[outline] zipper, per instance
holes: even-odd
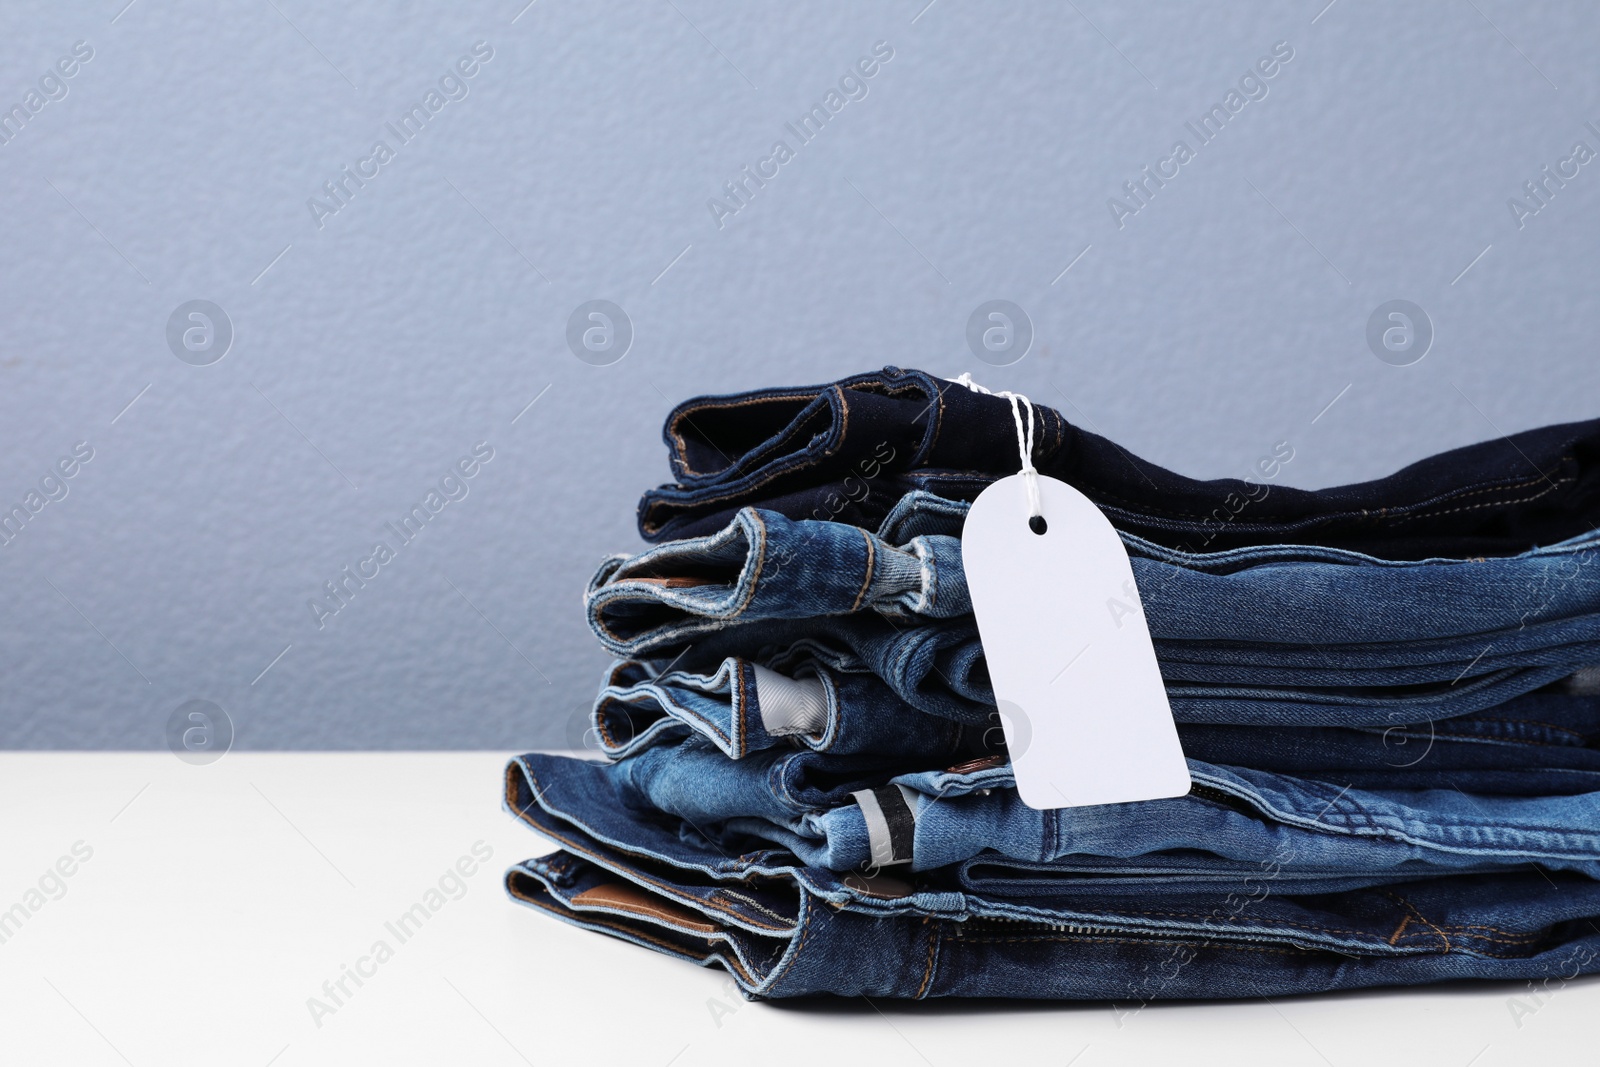
[[[1017,927],[1025,927],[1036,932],[1064,933],[1070,936],[1111,936],[1122,938],[1180,941],[1200,944],[1238,942],[1285,944],[1285,939],[1235,933],[1222,934],[1218,932],[1206,933],[1188,929],[1151,930],[1114,926],[1088,925],[1068,923],[1053,923],[999,916],[984,916],[954,923],[956,939],[962,939],[968,931],[978,934],[990,930],[997,932],[1017,932]]]
[[[962,937],[968,930],[979,932],[991,926],[1008,931],[1020,926],[1039,931],[1047,931],[1083,936],[1110,934],[1124,935],[1130,932],[1120,928],[1045,922],[1000,916],[983,916],[955,923],[957,938]]]

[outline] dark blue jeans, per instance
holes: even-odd
[[[1531,870],[1391,882],[1332,894],[1299,892],[1301,885],[1281,880],[1273,863],[1259,865],[1247,887],[1198,885],[1188,892],[1151,893],[1110,885],[1087,897],[1056,899],[1044,893],[973,892],[945,871],[907,876],[844,874],[802,865],[778,848],[726,853],[669,821],[632,819],[586,795],[580,782],[540,776],[521,761],[508,767],[506,807],[562,850],[517,865],[507,873],[511,898],[577,926],[618,937],[691,962],[724,966],[751,999],[831,994],[920,999],[945,996],[1141,1001],[1190,997],[1269,996],[1473,978],[1536,981],[1549,990],[1600,968],[1600,883],[1567,873]]]
[[[1141,460],[1114,443],[1070,424],[1055,410],[1037,405],[1034,461],[1040,471],[1082,490],[1120,529],[1170,547],[1196,552],[1270,543],[1337,546],[1389,559],[1510,555],[1570,538],[1600,525],[1600,420],[1545,427],[1440,453],[1378,480],[1311,492],[1275,483],[1284,454],[1264,457],[1250,478],[1196,481]],[[663,429],[675,483],[646,493],[639,506],[639,531],[649,542],[706,534],[723,527],[741,506],[756,505],[797,518],[833,519],[874,529],[905,492],[919,488],[970,501],[990,482],[1020,467],[1010,403],[919,371],[891,367],[820,386],[769,389],[691,399],[672,410]]]

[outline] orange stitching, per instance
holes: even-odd
[[[858,529],[865,539],[867,554],[864,581],[850,610],[853,613],[859,609],[868,591],[872,580],[875,561],[875,550],[872,535],[864,529]]]
[[[754,596],[764,567],[766,543],[766,528],[759,511],[753,508],[746,508],[756,525],[759,536],[759,541],[756,547],[756,558],[753,569],[754,577],[745,596],[733,610],[734,616],[742,612]]]
[[[1444,953],[1448,954],[1452,948],[1449,936],[1436,925],[1428,920],[1408,901],[1384,889],[1380,889],[1379,892],[1405,907],[1417,920],[1434,931],[1444,943]]]
[[[935,950],[938,942],[937,929],[931,925],[931,917],[925,917],[923,921],[929,933],[929,946],[925,974],[915,994],[914,999],[922,999],[932,977],[935,959]]]
[[[738,757],[743,758],[748,752],[749,730],[747,712],[748,700],[745,665],[743,661],[736,660],[734,671],[737,677],[739,694],[738,707],[738,720],[740,727],[740,740]],[[749,675],[753,677],[753,670]]]
[[[805,387],[795,390],[797,395],[753,397],[731,403],[713,404],[703,404],[684,408],[673,418],[670,432],[674,437],[674,447],[678,454],[680,464],[685,474],[694,475],[713,473],[695,470],[688,465],[683,436],[678,424],[682,421],[693,424],[690,415],[710,409],[729,410],[765,403],[798,403],[801,410],[821,395],[822,390],[818,389],[807,398]],[[712,448],[721,451],[708,437],[706,441]]]

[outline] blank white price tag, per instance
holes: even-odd
[[[1037,476],[1045,533],[1036,533],[1031,526],[1025,477],[1020,474],[1000,479],[982,492],[968,513],[962,535],[964,568],[1020,796],[1031,808],[1048,809],[1173,797],[1188,793],[1191,783],[1126,551],[1112,525],[1087,497],[1059,480]]]

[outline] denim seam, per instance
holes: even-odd
[[[848,744],[846,732],[848,721],[842,709],[842,699],[838,693],[837,684],[830,674],[823,670],[820,664],[813,663],[812,667],[813,675],[822,684],[827,705],[827,719],[822,729],[816,737],[818,744],[827,744],[828,748],[834,750],[843,750]],[[798,665],[791,669],[797,671]]]
[[[851,613],[858,611],[870,588],[874,574],[876,559],[874,540],[870,533],[864,529],[859,529],[866,543],[866,554],[865,575],[862,585],[850,609]]]
[[[1379,890],[1407,908],[1409,912],[1395,932],[1386,939],[1386,943],[1395,944],[1401,932],[1413,917],[1420,923],[1437,932],[1448,948],[1449,940],[1445,930],[1465,938],[1505,944],[1525,944],[1539,939],[1537,934],[1521,934],[1486,925],[1451,926],[1442,928],[1422,917],[1410,903],[1386,891]],[[1345,935],[1362,939],[1382,938],[1382,935],[1366,931],[1273,919],[1256,919],[1259,925],[1285,926],[1322,933]],[[1210,915],[1178,911],[1130,910],[1122,914],[1175,918],[1208,919]],[[1499,938],[1468,932],[1480,929],[1503,935]]]
[[[590,714],[590,720],[602,743],[607,748],[620,748],[608,729],[602,714],[602,709],[606,701],[610,699],[602,692]]]
[[[1320,523],[1339,518],[1368,518],[1393,525],[1416,518],[1435,517],[1471,510],[1531,502],[1568,483],[1577,481],[1573,475],[1552,483],[1535,495],[1517,500],[1510,500],[1471,505],[1442,511],[1420,510],[1413,514],[1391,516],[1389,512],[1407,508],[1427,508],[1431,506],[1421,502],[1392,508],[1350,510],[1309,516],[1296,520],[1282,520],[1266,524],[1276,526],[1298,521]],[[1136,513],[1156,515],[1179,520],[1213,519],[1213,513],[1198,513],[1160,509],[1097,488],[1095,496],[1134,509]],[[1484,487],[1450,494],[1449,499],[1440,501],[1432,507],[1490,492],[1519,490],[1549,480],[1541,474],[1540,478]],[[1564,457],[1561,464],[1572,458]]]
[[[1381,935],[1358,929],[1335,927],[1314,923],[1305,923],[1284,919],[1258,918],[1251,921],[1256,925],[1282,927],[1290,927],[1320,933],[1344,935],[1360,939],[1381,939]],[[1213,918],[1215,913],[1197,913],[1184,911],[1123,909],[1122,914],[1185,919],[1209,920]]]
[[[1422,920],[1422,922],[1436,930],[1440,936],[1448,940],[1447,932],[1462,940],[1476,941],[1519,947],[1524,947],[1539,940],[1539,934],[1516,934],[1491,928],[1486,928],[1509,935],[1505,937],[1493,937],[1483,934],[1470,932],[1478,927],[1465,927],[1449,926],[1441,928]],[[1401,933],[1410,924],[1413,917],[1408,914],[1387,941],[1392,945],[1397,945],[1401,939]],[[1408,939],[1414,935],[1406,935]]]
[[[1375,816],[1347,793],[1343,800],[1355,810],[1349,811],[1334,809],[1332,814],[1342,816],[1341,825],[1326,825],[1326,829],[1335,832],[1359,831],[1364,828],[1379,838],[1402,841],[1424,847],[1453,851],[1460,847],[1459,840],[1462,831],[1496,833],[1504,828],[1488,822],[1450,824],[1417,820],[1406,820],[1426,832],[1420,836],[1404,826],[1392,826]],[[1511,829],[1515,841],[1513,851],[1525,851],[1532,847],[1545,852],[1549,846],[1543,845],[1531,846],[1528,838],[1538,835],[1552,835],[1563,838],[1578,836],[1595,839],[1594,833],[1567,827],[1537,826],[1520,826]],[[1508,846],[1497,841],[1496,847],[1504,851]],[[1317,827],[1323,815],[1310,824]],[[1276,816],[1268,815],[1275,822],[1279,821]]]
[[[1464,722],[1459,725],[1468,725],[1472,723],[1501,723],[1515,725],[1529,725],[1536,726],[1580,739],[1587,738],[1585,734],[1569,728],[1536,720],[1474,717],[1470,722]],[[1529,740],[1525,741],[1521,738],[1512,738],[1519,742],[1533,744],[1554,744],[1551,742],[1546,742]],[[1462,733],[1452,736],[1477,737],[1482,735]],[[1575,746],[1560,746],[1564,747],[1577,747]]]
[[[1381,894],[1400,904],[1408,912],[1407,919],[1414,917],[1422,924],[1430,928],[1443,941],[1445,954],[1449,953],[1452,947],[1448,935],[1436,925],[1430,922],[1408,901],[1389,891],[1380,889]],[[1403,922],[1391,936],[1389,944],[1394,944],[1407,923]]]
[[[792,926],[792,921],[783,915],[768,908],[747,895],[731,890],[718,888],[712,892],[729,897],[742,902],[746,906],[768,917]]]
[[[654,692],[638,693],[639,697],[652,696],[665,707],[670,706],[678,708],[685,714],[704,724],[713,734],[716,739],[721,741],[728,747],[732,747],[732,740],[717,723],[696,712],[691,708],[684,707],[666,699],[664,693],[656,686],[652,684],[647,687]],[[597,731],[601,736],[602,742],[611,747],[621,748],[625,743],[617,741],[597,714],[593,719]],[[626,706],[641,702],[616,694],[602,697],[605,701],[614,701]],[[644,734],[630,738],[630,742],[648,736],[648,732],[657,726],[653,722]],[[678,718],[670,713],[665,713],[667,718]]]
[[[1303,829],[1316,828],[1328,833],[1363,836],[1363,829],[1370,836],[1453,853],[1463,850],[1459,842],[1463,830],[1479,834],[1503,829],[1487,822],[1450,824],[1406,819],[1403,825],[1390,825],[1387,816],[1382,822],[1347,793],[1334,799],[1341,800],[1353,810],[1327,808],[1314,819],[1307,818],[1292,798],[1268,798],[1245,785],[1248,795],[1240,795],[1238,782],[1208,778],[1206,782],[1252,806],[1273,824]],[[1540,836],[1553,836],[1563,839],[1582,837],[1593,841],[1598,836],[1593,832],[1566,827],[1520,826],[1510,829],[1515,841],[1510,846],[1496,837],[1495,848],[1500,853],[1550,852],[1552,847],[1543,843],[1532,844],[1530,839]],[[1341,817],[1337,824],[1321,821],[1331,813]],[[1412,831],[1411,826],[1417,827],[1423,833]],[[1593,844],[1586,847],[1593,852]]]
[[[739,693],[737,718],[740,736],[738,758],[743,758],[748,752],[749,729],[747,712],[750,675],[754,671],[747,671],[748,664],[741,660],[736,660],[739,685]]]
[[[1543,935],[1539,933],[1520,933],[1482,924],[1466,924],[1462,925],[1449,925],[1442,928],[1456,933],[1460,936],[1498,942],[1525,942],[1538,940]],[[1473,930],[1487,930],[1504,936],[1500,938],[1492,938],[1485,935],[1469,933]]]
[[[924,917],[923,923],[928,935],[928,948],[925,972],[921,982],[913,998],[918,1000],[923,999],[933,976],[936,959],[936,951],[939,941],[938,930],[931,917]]]
[[[678,707],[679,711],[711,731],[714,738],[722,742],[727,748],[732,748],[732,738],[726,734],[719,724],[711,720],[688,707]],[[692,724],[685,722],[685,726],[692,726]]]
[[[835,384],[832,388],[837,398],[839,413],[838,431],[833,440],[840,441],[847,440],[849,433],[849,422],[850,410],[847,396],[844,390]],[[824,456],[831,454],[824,452]]]
[[[923,537],[917,537],[907,546],[913,551],[919,562],[921,574],[921,588],[915,605],[911,609],[914,613],[931,615],[936,609],[938,584],[936,559]]]
[[[1099,937],[1095,938],[1068,935],[1019,937],[946,936],[945,939],[970,944],[1003,944],[1020,943],[1027,944],[1048,941],[1090,944],[1161,945],[1179,945],[1222,950],[1289,955],[1302,955],[1318,952],[1333,952],[1336,950],[1291,947],[1279,948],[1260,946],[1252,946],[1216,941],[1198,941],[1182,938]]]
[[[929,408],[936,411],[935,417],[931,419],[928,431],[925,436],[925,443],[919,450],[910,469],[921,466],[924,459],[935,450],[942,433],[945,411],[945,389],[937,382],[933,382],[934,397],[930,402]]]
[[[1531,496],[1516,500],[1497,501],[1460,507],[1439,511],[1423,511],[1390,519],[1387,515],[1388,509],[1383,509],[1379,514],[1383,522],[1390,526],[1395,526],[1407,521],[1420,518],[1434,518],[1474,510],[1529,503],[1558,490],[1560,486],[1576,482],[1576,476],[1553,480],[1546,478],[1550,486]],[[1484,492],[1493,490],[1480,490]]]
[[[804,918],[801,924],[798,940],[792,943],[792,948],[785,961],[780,962],[778,970],[770,974],[764,983],[769,989],[778,983],[800,956],[809,933],[816,913],[816,903],[801,889],[801,907]]]
[[[708,506],[724,503],[731,499],[750,498],[774,480],[817,464],[813,461],[802,463],[807,457],[801,454],[766,470],[766,474],[746,485],[745,480],[756,476],[760,469],[720,486],[720,492],[708,492],[709,487],[695,487],[695,499],[688,501],[671,501],[651,496],[661,490],[647,492],[640,514],[640,529],[647,533],[658,533],[669,519],[660,521],[652,517],[663,506],[681,509],[687,512],[703,513]],[[846,416],[841,422],[839,436],[843,438],[848,421]],[[843,406],[843,391],[837,386],[832,386],[839,394]],[[842,407],[842,415],[847,416],[848,410]]]
[[[692,476],[708,475],[716,472],[702,472],[689,467],[683,443],[683,436],[677,428],[679,421],[690,421],[688,416],[711,409],[732,410],[778,401],[792,402],[804,395],[806,390],[803,386],[792,396],[783,395],[750,397],[730,403],[706,403],[695,405],[692,401],[680,407],[670,418],[668,430],[675,438],[674,446],[679,458],[679,463],[685,474]],[[819,389],[800,406],[802,411],[824,393],[824,389]],[[730,463],[726,470],[738,466],[736,461]],[[707,443],[721,452],[719,448],[707,438]]]
[[[1537,740],[1529,738],[1489,736],[1465,734],[1448,734],[1436,734],[1437,741],[1448,743],[1475,743],[1525,747],[1552,747],[1567,750],[1582,750],[1589,746],[1549,740]],[[1410,737],[1419,739],[1425,735],[1413,732]]]
[[[728,749],[732,748],[732,738],[730,733],[726,733],[718,723],[695,710],[692,706],[679,704],[666,698],[666,691],[657,685],[651,685],[660,694],[657,698],[664,708],[669,707],[677,708],[682,713],[704,724],[719,739],[723,741]],[[717,680],[714,674],[711,684],[716,685]],[[723,668],[719,668],[718,674],[722,674]],[[728,684],[732,689],[732,680]]]
[[[646,516],[663,506],[673,506],[688,511],[700,511],[708,505],[722,504],[729,500],[747,499],[756,496],[767,484],[790,472],[787,468],[768,472],[765,476],[748,485],[742,484],[743,478],[726,487],[719,493],[697,493],[698,499],[689,502],[652,499],[645,508]],[[660,530],[665,522],[643,518],[643,524],[651,533]]]
[[[1337,807],[1337,802],[1341,797],[1336,796],[1330,806],[1333,814],[1342,816],[1347,820],[1359,815],[1364,826],[1370,830],[1381,832],[1384,828],[1379,825],[1374,816],[1356,797],[1352,796],[1346,791],[1342,798],[1348,803],[1350,810],[1342,810]]]
[[[765,565],[765,555],[767,544],[767,530],[765,522],[761,517],[760,512],[753,508],[746,508],[752,519],[759,534],[759,544],[755,546],[756,560],[751,572],[754,576],[744,598],[733,611],[734,615],[742,613],[753,598]]]

